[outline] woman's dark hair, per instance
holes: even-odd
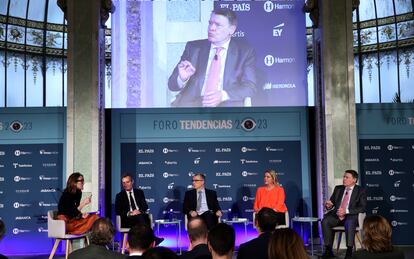
[[[76,193],[77,191],[77,182],[80,177],[84,178],[82,174],[78,172],[75,172],[70,175],[67,181],[67,183],[66,187],[64,191],[70,193]]]
[[[304,246],[303,242],[299,235],[292,229],[288,228],[283,228],[281,229],[276,229],[273,233],[269,241],[268,252],[268,259],[308,259]]]
[[[363,223],[363,233],[364,235],[363,244],[366,250],[377,253],[380,252],[388,252],[393,250],[393,247],[391,241],[392,230],[390,225],[387,220],[383,217],[379,215],[373,215],[366,217]]]

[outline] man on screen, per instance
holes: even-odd
[[[200,216],[206,224],[208,229],[210,229],[218,223],[218,217],[222,217],[222,213],[217,199],[217,195],[215,191],[211,190],[205,188],[205,178],[204,174],[199,173],[194,175],[192,179],[193,189],[186,192],[185,195],[183,205],[183,213],[187,216],[189,220],[194,217]]]
[[[168,81],[168,88],[172,91],[180,91],[176,98],[172,103],[172,106],[181,107],[195,107],[240,106],[244,105],[245,98],[253,96],[256,90],[257,81],[256,68],[256,57],[253,48],[244,41],[237,38],[232,38],[232,34],[236,31],[237,19],[235,13],[229,9],[214,9],[211,14],[208,27],[208,39],[192,41],[188,42],[182,55],[180,61],[175,68]]]
[[[345,170],[343,177],[343,184],[336,186],[332,195],[329,200],[325,202],[325,207],[328,211],[325,215],[322,221],[322,230],[325,247],[325,251],[322,257],[325,258],[335,257],[332,251],[332,247],[334,239],[334,234],[332,228],[339,225],[345,225],[345,230],[347,250],[345,257],[347,259],[352,257],[352,253],[356,229],[358,222],[358,214],[365,212],[367,200],[366,192],[361,186],[356,185],[358,178],[358,173],[353,170]]]

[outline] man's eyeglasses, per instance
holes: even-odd
[[[77,182],[84,182],[84,179],[79,179],[77,180],[75,181]]]
[[[196,182],[203,181],[205,180],[198,179],[194,179],[191,181]]]

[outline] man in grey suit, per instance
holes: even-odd
[[[112,243],[115,233],[115,229],[112,222],[107,218],[101,218],[95,221],[91,229],[90,240],[90,245],[84,248],[79,249],[69,254],[68,259],[83,259],[106,258],[116,259],[121,258],[126,258],[120,254],[113,251],[108,250],[106,246]]]
[[[237,19],[235,13],[229,9],[214,9],[211,14],[208,29],[208,39],[192,41],[188,42],[182,55],[180,60],[169,79],[168,86],[171,91],[180,91],[176,98],[172,103],[172,106],[181,107],[194,107],[243,106],[246,97],[251,97],[256,91],[257,80],[256,69],[256,59],[255,52],[252,47],[242,40],[237,38],[231,38],[237,27]]]
[[[334,257],[332,250],[332,247],[334,239],[334,235],[332,228],[339,225],[345,225],[345,230],[347,250],[345,257],[347,259],[352,257],[352,253],[356,229],[358,225],[358,214],[365,212],[367,200],[366,192],[361,186],[356,185],[358,178],[358,173],[353,170],[346,170],[343,176],[343,185],[336,186],[332,195],[328,201],[326,201],[325,206],[328,211],[325,215],[322,221],[322,226],[323,238],[325,246],[325,251],[322,257],[325,258],[329,258]]]

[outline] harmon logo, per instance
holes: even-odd
[[[254,197],[249,197],[245,195],[245,196],[242,197],[242,200],[245,202],[249,201],[250,199],[250,201],[254,200]]]
[[[259,174],[255,172],[242,171],[242,173],[241,173],[243,177],[251,176],[255,176]]]
[[[33,179],[31,177],[27,177],[15,176],[14,179],[15,182],[26,181]]]
[[[390,176],[404,174],[406,173],[402,171],[396,171],[392,169],[388,171],[388,173]]]
[[[14,202],[13,205],[14,208],[18,209],[19,208],[30,207],[33,205],[25,203]]]
[[[12,233],[15,235],[22,233],[28,233],[32,231],[25,229],[13,228]]]
[[[178,150],[177,149],[173,149],[163,148],[162,152],[165,154],[170,153],[178,152]]]
[[[164,172],[163,175],[164,178],[173,177],[178,177],[179,175],[180,174],[167,173],[169,172]]]
[[[258,149],[252,148],[242,147],[241,150],[243,153],[248,152],[258,151],[256,150]]]
[[[32,152],[28,152],[19,150],[15,150],[14,153],[15,156],[25,155],[29,155],[33,153]]]
[[[267,66],[272,66],[275,64],[287,64],[294,63],[296,62],[295,58],[291,57],[278,57],[268,54],[270,55],[266,55],[264,59],[264,64]]]
[[[393,201],[401,200],[405,200],[408,198],[404,197],[400,197],[393,195],[391,195],[389,199],[391,200],[389,201],[395,202]]]
[[[163,200],[164,203],[175,202],[173,201],[178,201],[178,199],[168,198],[169,197],[164,197]]]

